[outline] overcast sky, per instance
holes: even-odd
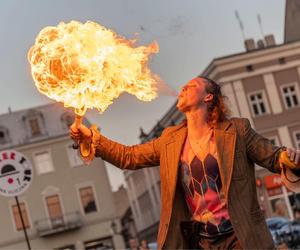
[[[260,39],[262,35],[257,20],[257,13],[261,16],[264,34],[274,34],[277,43],[283,43],[285,0],[228,0],[224,1],[212,0],[80,0],[0,0],[0,63],[1,67],[0,82],[1,86],[0,97],[0,113],[6,113],[9,106],[14,110],[34,107],[49,102],[47,98],[41,95],[34,86],[26,56],[28,49],[32,46],[39,31],[46,26],[54,26],[63,21],[77,20],[83,22],[90,20],[105,26],[128,38],[134,38],[138,32],[139,39],[138,44],[148,44],[153,41],[157,41],[160,47],[160,52],[153,57],[150,65],[153,72],[157,74],[176,91],[188,80],[202,72],[209,62],[214,58],[244,51],[242,34],[235,16],[237,9],[243,22],[246,38]],[[94,123],[101,127],[104,135],[121,143],[131,145],[139,142],[139,127],[143,127],[147,133],[167,111],[176,100],[175,97],[162,95],[152,103],[144,103],[129,95],[124,94],[108,108],[104,114],[100,115],[94,111],[88,113],[87,117]],[[123,182],[122,172],[111,166],[107,166],[111,184],[114,190]]]

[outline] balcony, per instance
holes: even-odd
[[[76,211],[76,212],[67,213],[61,216],[53,218],[49,218],[35,221],[35,226],[40,237],[43,237],[63,232],[80,228],[83,224],[80,212]]]

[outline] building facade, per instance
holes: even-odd
[[[22,153],[31,161],[34,171],[33,181],[27,191],[19,197],[20,205],[31,246],[35,249],[102,249],[125,248],[122,236],[112,229],[121,227],[120,222],[116,215],[114,199],[110,186],[104,163],[101,159],[94,160],[89,166],[85,166],[77,153],[72,147],[73,142],[69,136],[69,126],[73,123],[74,117],[73,111],[64,109],[60,104],[50,104],[32,109],[9,113],[0,116],[0,150],[13,149]],[[26,249],[26,245],[19,213],[14,198],[0,197],[0,213],[1,217],[0,236],[0,248],[15,249]],[[90,126],[89,122],[85,120],[85,125]]]

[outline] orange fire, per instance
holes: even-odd
[[[83,115],[88,108],[95,108],[101,113],[124,91],[134,95],[139,99],[145,101],[150,101],[157,96],[156,89],[157,76],[153,75],[147,65],[150,54],[158,52],[158,45],[154,42],[148,46],[144,46],[134,47],[135,41],[126,39],[117,35],[116,33],[94,22],[87,22],[83,24],[76,21],[72,21],[68,23],[59,23],[57,27],[47,27],[41,30],[36,39],[35,43],[28,53],[28,57],[31,67],[31,72],[36,86],[40,92],[57,101],[63,102],[66,107],[73,107],[78,115]]]

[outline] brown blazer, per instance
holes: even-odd
[[[278,161],[279,154],[283,148],[272,146],[271,142],[258,134],[252,129],[248,120],[243,118],[233,118],[220,123],[215,130],[216,143],[221,177],[229,213],[234,230],[242,247],[248,249],[267,249],[274,248],[273,241],[265,221],[264,216],[260,209],[257,199],[254,163],[268,169],[272,172],[280,173],[280,167]],[[125,146],[110,140],[100,135],[96,148],[96,155],[122,169],[128,169],[132,170],[160,165],[161,189],[161,216],[157,241],[159,249],[181,249],[188,248],[180,233],[179,224],[181,220],[186,220],[190,217],[180,185],[178,182],[178,170],[180,155],[187,133],[186,121],[181,124],[176,126],[166,128],[160,137],[144,144],[129,146]]]

